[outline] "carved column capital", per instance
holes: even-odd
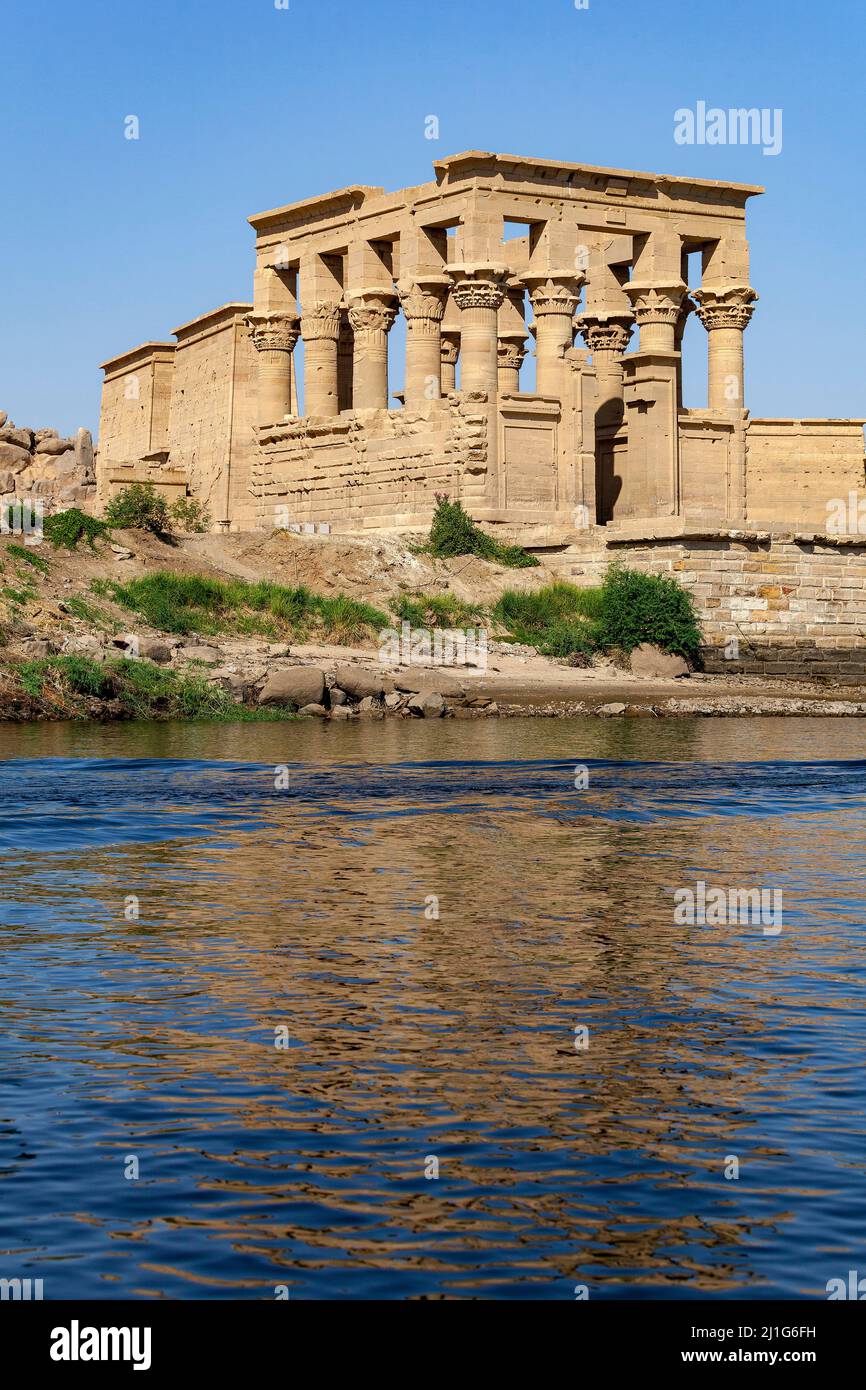
[[[525,338],[515,336],[500,336],[497,343],[498,361],[499,368],[504,370],[519,371],[527,353]]]
[[[497,264],[464,264],[447,267],[447,272],[453,283],[452,295],[460,310],[483,309],[498,311],[504,301],[507,290],[505,282],[509,276],[508,268]]]
[[[304,308],[301,317],[301,332],[305,342],[312,341],[329,340],[335,343],[340,335],[341,323],[341,305],[339,301],[317,301],[308,308]]]
[[[697,315],[708,331],[720,328],[732,328],[745,330],[754,312],[754,305],[759,296],[751,287],[740,285],[699,288],[691,292],[697,303]]]
[[[257,351],[282,351],[293,352],[299,336],[300,322],[298,317],[272,312],[259,314],[255,313],[246,316],[244,322],[249,328],[254,346]]]
[[[442,363],[449,366],[456,367],[460,349],[460,334],[455,331],[447,330],[442,332],[440,350]]]
[[[687,286],[682,282],[644,284],[632,281],[625,284],[623,290],[631,302],[637,324],[641,328],[648,326],[658,326],[675,327],[683,306],[683,301],[687,294]]]
[[[350,294],[348,315],[350,324],[356,336],[364,333],[387,334],[395,322],[397,314],[396,296],[389,290],[375,288],[358,290]]]
[[[580,298],[581,290],[585,282],[585,278],[580,272],[552,272],[547,274],[525,275],[522,278],[528,289],[534,314],[538,318],[551,314],[573,316]]]
[[[575,324],[589,350],[593,355],[602,352],[620,355],[626,351],[632,334],[634,318],[628,313],[599,312],[582,314],[576,317]]]
[[[409,325],[422,327],[428,324],[442,324],[449,287],[449,282],[445,276],[420,277],[413,281],[401,281],[397,286],[397,290],[404,315]]]

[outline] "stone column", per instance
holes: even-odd
[[[498,354],[497,313],[505,298],[505,281],[509,273],[506,267],[498,265],[463,264],[447,268],[454,284],[453,298],[461,313],[461,391],[485,392],[491,400],[495,400],[498,387]]]
[[[537,379],[536,390],[540,395],[561,396],[563,391],[563,376],[564,354],[573,344],[574,331],[573,320],[584,278],[579,272],[552,272],[546,274],[522,276],[529,290],[531,302],[536,322]]]
[[[387,336],[396,318],[396,297],[390,290],[375,288],[355,291],[350,296],[349,318],[355,337],[353,385],[353,407],[355,409],[389,409]]]
[[[245,320],[250,330],[257,357],[258,422],[263,426],[281,421],[292,412],[292,356],[299,334],[299,320],[295,317],[273,312],[248,315]]]
[[[631,303],[640,334],[639,351],[674,353],[676,349],[676,329],[687,287],[683,282],[655,283],[649,284],[632,281],[622,286]]]
[[[753,289],[742,284],[714,287],[703,287],[693,292],[698,304],[697,313],[708,332],[708,403],[709,409],[737,416],[744,410],[744,331],[752,316],[758,295]]]
[[[415,408],[430,400],[439,399],[442,393],[442,342],[441,327],[449,284],[446,276],[420,276],[414,281],[402,281],[397,288],[407,325],[405,395],[406,406]]]
[[[301,332],[304,343],[305,365],[305,416],[333,416],[339,414],[338,361],[337,347],[340,330],[340,305],[339,301],[323,300],[314,303],[309,310],[303,310],[301,318]]]
[[[456,389],[456,368],[460,351],[460,336],[458,332],[445,330],[441,335],[441,391],[444,396]]]
[[[527,351],[525,344],[526,336],[508,333],[504,334],[500,333],[498,340],[498,387],[500,392],[518,393],[520,389],[519,380],[519,373]]]
[[[630,341],[634,319],[631,314],[624,312],[603,312],[584,313],[574,320],[591,354],[597,380],[597,402],[599,410],[613,402],[623,404],[623,357]]]
[[[696,307],[689,298],[684,297],[675,326],[674,337],[674,343],[675,351],[681,355],[677,368],[677,404],[678,410],[683,410],[683,389],[682,352],[685,328],[689,317]]]

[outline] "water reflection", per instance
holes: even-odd
[[[0,1060],[0,1271],[44,1277],[47,1296],[272,1297],[277,1283],[297,1297],[569,1297],[580,1282],[596,1297],[822,1296],[826,1281],[863,1261],[863,924],[865,740],[858,721],[766,721],[623,725],[510,722],[418,728],[377,724],[330,743],[319,727],[243,729],[244,757],[233,732],[194,729],[192,757],[218,756],[221,764],[160,761],[180,757],[177,730],[55,728],[1,745],[0,830],[4,846]],[[699,878],[724,885],[783,887],[784,932],[673,925],[672,890]],[[574,790],[574,759],[589,763],[590,788]],[[275,764],[291,765],[289,792],[274,791]],[[726,1156],[740,1157],[740,1180],[724,1180]],[[139,1157],[140,1179],[123,1178],[128,1155]],[[589,1050],[575,1050],[575,1027],[589,1028]],[[439,1179],[424,1179],[427,1157],[439,1159]]]

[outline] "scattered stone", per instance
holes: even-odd
[[[0,439],[0,468],[11,469],[17,473],[30,466],[31,456],[28,451],[17,444]]]
[[[331,719],[343,720],[352,719],[352,713],[348,706],[336,706],[331,711]]]
[[[615,702],[598,707],[597,713],[601,716],[606,717],[610,717],[622,715],[626,711],[626,707],[625,703]]]
[[[217,664],[221,659],[221,653],[217,648],[205,645],[192,645],[183,647],[178,653],[180,659],[187,661],[197,661],[208,664]]]
[[[325,674],[318,668],[298,666],[284,670],[271,672],[268,676],[265,684],[259,695],[259,703],[263,705],[278,704],[293,705],[300,708],[310,704],[322,705],[325,688]]]
[[[662,650],[653,644],[643,643],[632,651],[629,662],[629,668],[634,675],[670,678],[688,677],[690,668],[682,657]]]
[[[386,693],[384,702],[387,709],[394,711],[400,708],[404,702],[404,698],[397,691]],[[333,699],[333,691],[332,696]]]
[[[305,716],[323,718],[328,718],[328,711],[323,705],[315,703],[311,703],[302,707],[299,711],[300,714]]]
[[[329,692],[330,703],[332,707],[342,706],[348,703],[348,697],[345,691],[338,686],[332,686]]]
[[[111,547],[115,552],[115,561],[120,562],[130,560],[134,558],[134,552],[130,550],[119,547]]]
[[[443,696],[437,691],[425,691],[412,696],[408,703],[408,707],[414,715],[427,718],[441,717],[445,711],[445,702]]]
[[[59,455],[75,448],[75,441],[68,438],[59,438],[55,436],[49,436],[39,439],[36,443],[36,452],[40,454]]]
[[[14,445],[23,449],[29,454],[32,446],[32,436],[30,431],[26,429],[15,428],[14,426],[10,425],[0,428],[0,441]]]
[[[272,658],[276,658],[287,657],[291,655],[291,649],[289,644],[285,643],[273,643],[268,645],[268,655]]]
[[[158,664],[166,664],[172,660],[172,650],[165,642],[158,639],[148,638],[140,638],[138,645],[139,655],[143,658]]]
[[[352,698],[358,701],[370,696],[381,696],[385,689],[386,680],[382,677],[360,666],[350,665],[337,665],[335,672],[336,684]]]

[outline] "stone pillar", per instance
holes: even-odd
[[[641,283],[632,281],[622,286],[631,303],[640,334],[639,351],[673,353],[676,349],[676,329],[687,287],[683,282],[653,283]]]
[[[563,370],[565,352],[573,346],[574,329],[573,320],[584,278],[579,272],[552,272],[538,275],[526,275],[522,277],[528,288],[536,323],[537,380],[536,389],[539,395],[562,396],[564,382]]]
[[[309,310],[304,310],[301,317],[301,332],[304,343],[305,365],[305,416],[333,416],[339,414],[338,363],[337,347],[340,330],[341,307],[339,301],[323,300],[314,303]]]
[[[708,403],[709,409],[737,416],[744,410],[744,331],[752,316],[758,295],[749,287],[741,284],[715,287],[703,287],[693,292],[698,304],[697,313],[708,332]]]
[[[518,393],[520,389],[519,373],[527,351],[525,344],[526,337],[525,333],[521,335],[508,333],[504,334],[500,333],[498,340],[498,387],[500,392]]]
[[[682,349],[685,329],[688,319],[695,307],[690,298],[684,297],[675,326],[674,337],[674,343],[675,351],[681,355],[677,368],[677,404],[678,410],[683,410],[683,384],[682,361]]]
[[[406,405],[414,409],[430,400],[439,399],[442,393],[442,342],[441,327],[449,284],[446,276],[420,276],[416,280],[401,282],[397,287],[407,326],[405,392]]]
[[[444,396],[456,389],[456,368],[460,351],[460,333],[448,330],[442,332],[440,349],[441,355],[441,391]]]
[[[257,354],[258,421],[262,426],[276,423],[292,412],[293,402],[292,379],[292,355],[299,335],[299,320],[295,317],[278,313],[252,313],[246,319]]]
[[[348,310],[345,306],[340,312],[340,328],[337,347],[338,383],[338,402],[340,412],[353,409],[353,381],[354,335],[348,316]]]
[[[498,387],[498,354],[497,313],[505,298],[505,281],[509,272],[505,266],[488,264],[484,265],[456,265],[447,269],[454,283],[453,298],[461,312],[461,390],[487,393],[489,400],[495,400]]]
[[[350,295],[349,318],[354,334],[353,406],[354,410],[389,408],[387,336],[396,318],[396,296],[389,290],[378,288],[357,290]]]
[[[623,401],[623,357],[630,341],[634,319],[631,314],[624,312],[602,312],[580,314],[575,322],[591,354],[597,381],[597,402],[599,410],[617,402],[621,409]]]

